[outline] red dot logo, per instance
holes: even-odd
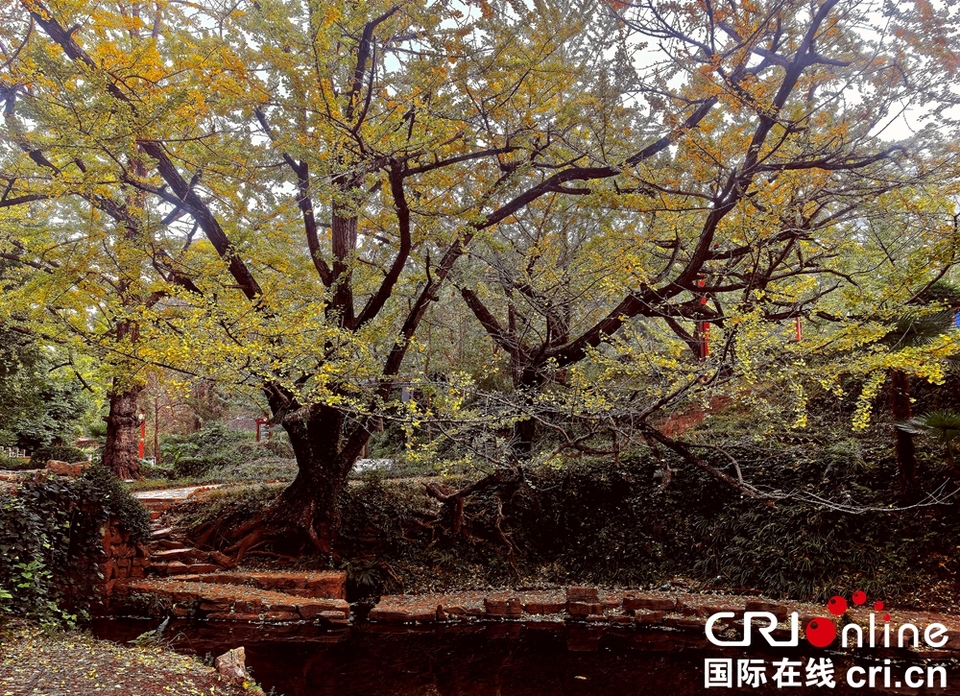
[[[806,625],[805,636],[809,643],[815,647],[824,648],[830,645],[834,640],[836,633],[836,628],[832,620],[818,617],[813,619]]]
[[[885,605],[882,601],[878,601],[874,603],[873,608],[877,611],[881,611],[883,610]]]
[[[828,612],[836,616],[842,615],[843,613],[847,611],[848,606],[846,600],[841,596],[833,596],[827,603]]]
[[[852,598],[853,603],[857,606],[861,606],[866,603],[867,597],[865,592],[861,590],[858,590],[853,593]]]

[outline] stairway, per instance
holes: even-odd
[[[113,590],[121,606],[130,604],[129,600],[139,595],[153,597],[149,607],[152,613],[219,621],[262,623],[307,622],[330,626],[341,626],[350,623],[350,610],[345,598],[346,573],[342,571],[296,572],[248,571],[234,569],[230,558],[221,552],[201,550],[189,545],[185,536],[174,527],[163,524],[163,514],[175,503],[201,494],[210,488],[195,487],[135,493],[151,516],[150,558],[145,577],[125,580],[117,584]]]

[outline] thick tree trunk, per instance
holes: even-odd
[[[513,382],[515,391],[522,392],[525,401],[532,409],[531,395],[535,395],[543,385],[546,366],[541,363],[522,364],[523,357],[515,356],[516,367],[513,373]],[[525,417],[515,422],[512,429],[511,448],[517,460],[522,461],[529,459],[533,451],[538,432],[538,423],[533,417]]]
[[[141,478],[138,450],[139,446],[139,422],[137,414],[137,400],[143,387],[133,387],[125,391],[109,394],[110,412],[106,419],[107,427],[106,441],[102,458],[103,464],[116,474],[121,480]]]
[[[300,408],[284,417],[282,424],[288,434],[296,456],[299,470],[295,479],[273,506],[269,514],[270,521],[306,532],[317,548],[326,553],[333,553],[333,546],[341,519],[339,503],[349,473],[361,452],[369,433],[347,428],[347,421],[343,413],[323,404]]]
[[[913,436],[899,428],[895,428],[895,447],[899,476],[899,485],[901,495],[906,502],[915,502],[919,491],[919,487],[917,471],[918,467]],[[892,414],[895,421],[904,421],[912,418],[909,378],[907,374],[899,370],[895,370],[892,374],[892,393],[891,398]]]
[[[518,460],[526,460],[530,458],[537,432],[537,424],[535,420],[531,418],[523,418],[515,423],[513,427],[512,445],[512,449]]]

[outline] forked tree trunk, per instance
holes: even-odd
[[[288,434],[298,462],[298,475],[273,505],[269,516],[275,522],[305,531],[319,550],[331,554],[341,518],[340,499],[349,474],[370,434],[365,431],[347,431],[347,420],[341,411],[322,405],[314,405],[301,408],[283,418],[282,425]]]
[[[512,448],[514,455],[521,461],[529,459],[533,451],[533,447],[537,432],[537,424],[534,419],[528,417],[517,421],[513,426]]]
[[[143,388],[138,386],[122,392],[109,394],[110,412],[106,419],[107,427],[106,439],[102,459],[103,464],[117,475],[120,480],[141,478],[140,466],[138,453],[139,447],[139,421],[137,415],[137,400]]]
[[[905,502],[915,502],[919,491],[919,487],[917,469],[918,467],[914,442],[911,434],[899,428],[895,428],[895,448],[899,477],[900,492]],[[912,417],[912,410],[910,398],[910,387],[908,374],[896,369],[892,374],[892,392],[891,399],[892,413],[894,420],[900,422],[908,420]]]

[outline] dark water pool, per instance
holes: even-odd
[[[765,653],[725,652],[708,644],[702,636],[661,630],[642,631],[567,624],[484,624],[415,628],[363,624],[341,631],[322,631],[312,627],[254,627],[184,621],[170,624],[164,636],[176,651],[212,657],[240,645],[245,647],[248,666],[265,690],[288,696],[617,696],[643,694],[788,693],[960,694],[960,665],[950,661],[909,662],[896,652],[867,651],[855,657],[797,648]],[[762,660],[768,683],[759,688],[705,687],[704,674],[706,658],[730,659],[734,671],[740,659]],[[778,686],[773,680],[774,662],[786,659],[802,664],[796,678],[803,683],[809,657],[832,659],[836,687],[790,687],[786,679]],[[121,641],[132,639],[158,622],[99,620],[92,626],[96,636]],[[939,688],[939,672],[932,672],[935,688],[903,686],[904,670],[918,666],[910,675],[914,683],[926,680],[926,667],[944,665],[948,688]],[[853,668],[855,684],[864,681],[861,688],[846,685],[846,672]],[[872,667],[875,673],[873,688],[867,678]],[[884,686],[884,674],[889,673],[889,687]]]

